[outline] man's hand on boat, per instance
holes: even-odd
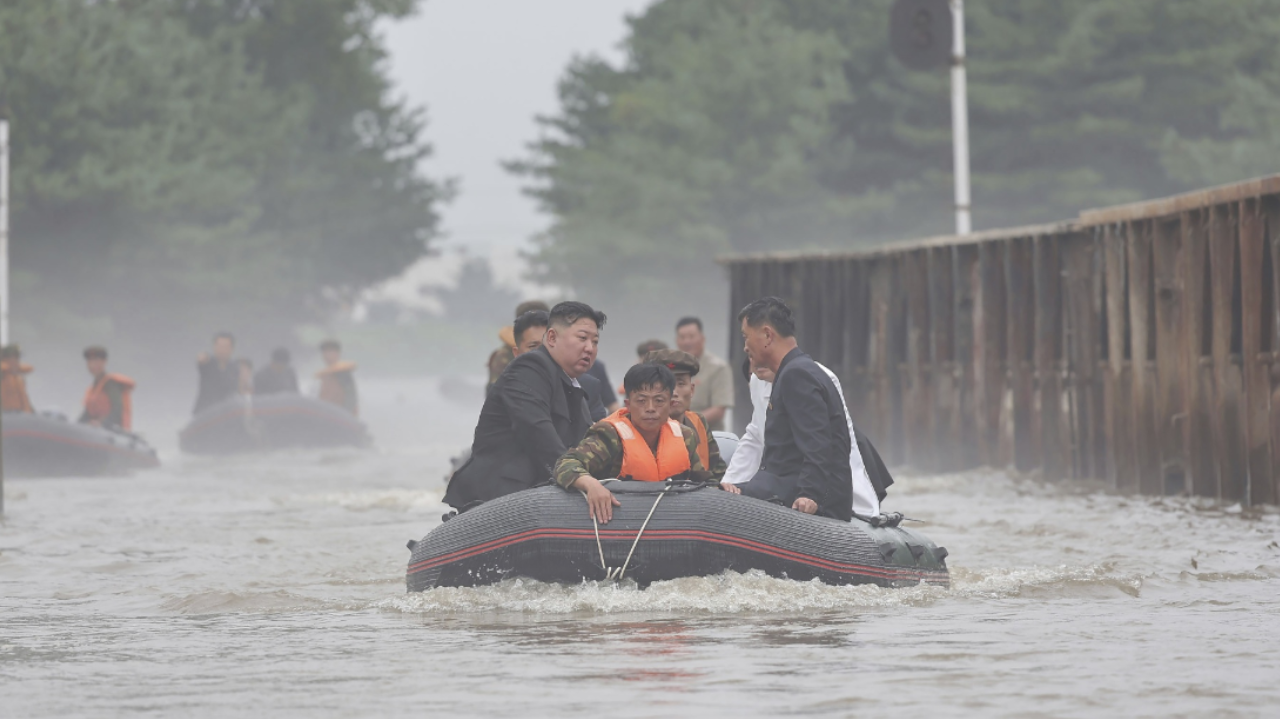
[[[814,514],[817,512],[818,506],[814,500],[801,496],[796,499],[792,505],[793,509],[809,514]]]
[[[611,520],[613,507],[622,506],[619,501],[600,481],[589,475],[581,475],[574,482],[572,487],[586,494],[586,498],[591,518],[605,525]]]
[[[741,494],[741,489],[735,484],[727,482],[720,482],[719,485],[720,488],[725,491],[734,494]]]

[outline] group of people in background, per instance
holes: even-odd
[[[550,481],[584,494],[594,520],[608,523],[618,502],[602,482],[611,479],[662,481],[670,479],[715,483],[726,491],[784,504],[802,512],[848,521],[855,514],[874,517],[892,481],[875,451],[856,431],[837,377],[798,348],[792,312],[781,299],[768,297],[749,304],[739,315],[745,353],[744,379],[751,383],[754,414],[740,445],[729,463],[724,462],[712,431],[723,428],[727,411],[734,401],[733,372],[725,361],[706,351],[702,322],[693,316],[676,322],[676,350],[655,339],[637,346],[638,363],[627,371],[620,389],[624,399],[620,408],[597,353],[606,315],[581,302],[563,302],[548,310],[544,303],[523,303],[514,324],[499,334],[505,345],[489,357],[490,381],[474,437],[470,459],[454,473],[444,500],[460,512],[483,502]]]
[[[217,403],[235,396],[299,393],[298,379],[287,348],[273,350],[270,363],[255,373],[249,359],[234,359],[235,337],[227,332],[219,332],[214,337],[211,351],[200,355],[197,363],[199,386],[193,413],[198,413]],[[132,395],[137,383],[128,376],[107,371],[108,349],[95,344],[83,350],[83,357],[92,381],[84,396],[80,422],[124,432],[132,432]],[[343,408],[355,415],[358,411],[358,395],[354,377],[355,363],[342,360],[342,347],[338,341],[329,339],[319,345],[325,367],[317,373],[320,399]],[[21,348],[15,343],[0,348],[0,407],[5,412],[33,413],[35,409],[28,392],[27,377],[33,370],[32,366],[23,362]]]
[[[197,414],[214,405],[237,396],[259,396],[300,393],[298,377],[287,348],[278,348],[273,351],[269,363],[255,372],[251,361],[244,358],[234,358],[235,338],[229,331],[214,334],[211,352],[203,352],[197,357],[198,390],[192,414]],[[356,364],[342,359],[342,346],[337,340],[327,339],[320,343],[319,348],[325,366],[316,375],[319,381],[319,399],[341,407],[354,415],[358,415],[358,395],[354,375]]]
[[[126,432],[132,432],[132,393],[136,385],[135,381],[124,375],[107,371],[108,350],[104,347],[96,345],[85,348],[82,354],[92,381],[85,394],[79,422]],[[22,362],[21,347],[15,343],[0,348],[0,407],[6,412],[31,413],[35,411],[27,390],[26,377],[34,368]]]

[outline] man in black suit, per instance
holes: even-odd
[[[585,395],[578,380],[595,362],[600,333],[607,317],[582,302],[562,302],[551,309],[543,346],[515,357],[488,392],[475,431],[471,459],[453,474],[444,501],[459,510],[550,481],[554,464],[567,449],[581,441],[592,423]]]
[[[850,463],[851,441],[841,396],[831,379],[808,355],[797,347],[793,311],[777,297],[767,297],[748,304],[738,315],[747,355],[754,364],[772,369],[775,377],[764,427],[764,451],[760,470],[748,481],[738,486],[742,494],[766,500],[780,501],[800,511],[847,521],[851,520],[852,478]]]

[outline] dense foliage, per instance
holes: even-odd
[[[0,100],[11,120],[16,336],[27,341],[121,337],[144,342],[205,335],[218,326],[273,333],[297,320],[323,312],[356,290],[398,272],[424,253],[437,228],[437,207],[451,192],[450,184],[423,178],[420,165],[430,150],[423,140],[424,117],[393,100],[383,66],[385,52],[373,29],[379,20],[409,15],[417,0],[17,0],[0,4]]]
[[[530,179],[529,191],[554,218],[534,257],[543,277],[571,283],[587,295],[609,292],[697,295],[715,275],[711,258],[732,251],[841,247],[951,231],[951,148],[948,73],[907,71],[889,52],[887,25],[891,0],[662,0],[632,20],[620,66],[590,56],[573,62],[560,83],[560,112],[542,120],[544,135],[512,169]],[[974,214],[978,228],[1068,219],[1084,208],[1147,198],[1275,171],[1280,147],[1280,3],[1276,0],[987,0],[967,4]]]

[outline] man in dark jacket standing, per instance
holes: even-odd
[[[851,441],[841,397],[830,377],[805,353],[796,346],[794,317],[789,307],[777,297],[767,297],[748,304],[738,315],[747,355],[755,364],[773,369],[775,377],[764,427],[764,450],[761,467],[752,479],[740,485],[741,494],[767,500],[779,500],[797,510],[847,521],[851,520],[852,478],[850,463]]]
[[[552,308],[543,346],[515,358],[488,391],[475,432],[471,459],[453,474],[444,501],[459,510],[550,481],[554,465],[561,455],[584,437],[592,422],[584,392],[577,380],[595,363],[600,333],[607,317],[582,302],[563,302]]]

